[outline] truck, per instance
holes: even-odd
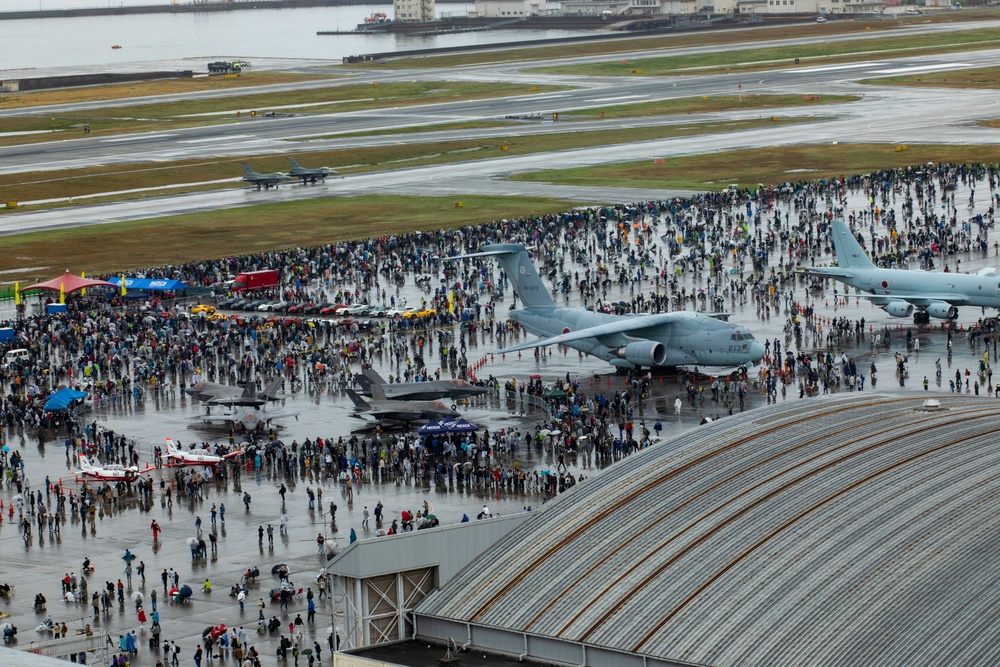
[[[236,60],[231,61],[220,61],[212,62],[207,65],[208,72],[211,74],[220,74],[241,73],[243,69],[250,65],[246,61]]]
[[[240,273],[234,279],[230,288],[234,292],[239,292],[271,288],[279,286],[278,270],[260,270]]]

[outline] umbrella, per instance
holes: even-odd
[[[274,565],[271,569],[271,574],[279,574],[279,572],[283,571],[287,574],[288,568],[287,564],[281,563]]]
[[[429,520],[436,520],[437,518],[435,514],[428,514],[424,516]]]
[[[144,597],[142,592],[138,591],[135,591],[131,596],[131,600],[132,598],[133,602],[138,601],[142,601]]]
[[[533,379],[541,379],[542,376],[539,374],[534,374],[530,376],[532,380]]]
[[[559,398],[568,396],[566,392],[560,389],[553,389],[543,394],[547,397],[557,397]]]
[[[193,537],[187,539],[187,544],[192,547],[197,545],[199,543],[198,542],[197,538]]]
[[[313,651],[313,649],[309,648],[304,648],[300,650],[300,654],[308,656],[312,655]]]
[[[548,429],[543,429],[538,433],[543,436],[548,436],[553,432]]]
[[[179,588],[178,595],[181,598],[186,598],[192,596],[192,590],[189,585],[184,585]]]

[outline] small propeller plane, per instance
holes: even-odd
[[[87,456],[80,454],[79,469],[73,473],[77,479],[81,477],[98,481],[123,481],[130,482],[135,481],[142,475],[154,470],[154,466],[141,469],[135,466],[127,467],[117,464],[110,464],[106,466],[97,466],[92,464]]]
[[[213,454],[206,449],[192,449],[185,451],[175,446],[171,438],[166,438],[166,452],[161,458],[166,459],[165,466],[214,466],[234,457],[241,455],[244,451],[238,450],[221,456]]]

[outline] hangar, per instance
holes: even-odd
[[[889,665],[1000,664],[1000,490],[996,480],[1000,467],[1000,402],[983,397],[944,395],[939,406],[924,404],[924,397],[857,393],[795,402],[746,413],[688,431],[625,460],[555,500],[512,529],[413,610],[414,637],[422,644],[452,642],[482,655],[561,665],[692,665],[720,667],[743,665]],[[365,651],[381,664],[411,664],[404,641],[393,654],[390,645],[352,652],[342,664],[366,664]]]

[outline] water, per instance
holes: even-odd
[[[13,20],[0,22],[4,36],[0,41],[0,70],[32,68],[107,66],[110,70],[136,62],[220,57],[261,58],[329,59],[337,61],[350,54],[490,43],[505,43],[586,34],[578,31],[544,31],[512,30],[429,36],[385,35],[352,35],[318,36],[316,31],[349,31],[374,12],[392,13],[391,5],[371,4],[353,6],[241,11]],[[43,9],[106,6],[93,0],[43,0]],[[474,4],[438,4],[438,16],[466,15]],[[4,0],[3,11],[38,9],[39,3],[33,0]],[[150,4],[149,0],[116,0],[115,4],[139,5]],[[122,45],[121,49],[112,50],[111,45]]]

